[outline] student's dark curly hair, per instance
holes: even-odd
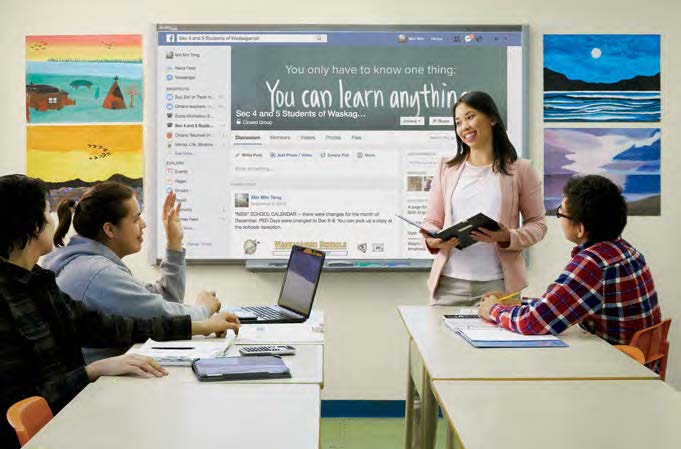
[[[609,179],[598,175],[588,175],[570,179],[564,188],[564,194],[570,219],[576,223],[582,223],[590,241],[594,242],[613,240],[619,238],[627,222],[627,205],[620,188]]]
[[[0,257],[9,258],[11,250],[24,249],[31,239],[36,238],[47,223],[45,216],[46,201],[48,197],[48,189],[45,183],[38,179],[19,174],[0,176],[0,202],[5,212],[0,220]]]

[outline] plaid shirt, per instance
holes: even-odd
[[[627,344],[635,332],[660,322],[661,316],[652,276],[643,256],[625,240],[619,239],[612,241],[606,241],[574,247],[572,253],[572,259],[557,279],[539,299],[524,300],[523,305],[511,306],[493,305],[490,311],[491,319],[505,328],[523,334],[558,334],[574,324],[579,323],[581,327],[613,344]]]
[[[5,419],[6,410],[14,403],[29,396],[37,395],[45,397],[55,415],[89,383],[80,346],[105,347],[115,345],[122,346],[144,341],[148,338],[159,340],[191,338],[191,322],[188,316],[146,319],[135,319],[106,315],[89,309],[80,302],[73,300],[58,289],[54,274],[37,266],[31,272],[10,263],[0,261],[0,447],[4,449],[19,447],[16,435]]]

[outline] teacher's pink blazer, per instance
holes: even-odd
[[[540,241],[546,233],[545,214],[540,180],[527,159],[519,159],[508,168],[510,175],[500,174],[501,200],[500,221],[511,230],[511,240],[507,247],[497,246],[500,263],[503,271],[506,292],[520,291],[527,286],[527,273],[522,250]],[[451,199],[463,168],[463,164],[452,167],[447,167],[447,161],[452,158],[443,158],[437,171],[433,176],[429,204],[424,218],[423,227],[430,230],[437,231],[452,225]],[[448,258],[449,251],[430,248],[426,245],[429,252],[435,256],[427,285],[430,293],[431,303],[444,267]],[[521,213],[523,218],[523,225],[519,226]]]

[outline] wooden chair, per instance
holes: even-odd
[[[641,364],[645,364],[645,357],[642,351],[638,348],[634,346],[628,345],[614,345],[616,349],[617,349]]]
[[[636,332],[628,345],[638,347],[643,352],[645,359],[644,364],[651,369],[659,373],[661,380],[665,381],[667,361],[669,348],[668,334],[672,319],[667,319],[662,322]]]
[[[53,415],[51,410],[48,404],[44,398],[37,396],[33,396],[17,402],[9,408],[6,415],[8,421],[15,431],[19,441],[22,446],[27,442],[48,422],[52,419]]]

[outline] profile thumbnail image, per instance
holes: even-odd
[[[413,192],[422,191],[423,185],[423,177],[421,176],[408,176],[407,179],[407,191]]]
[[[412,192],[428,192],[431,190],[432,180],[432,176],[407,176],[407,191]]]
[[[249,194],[247,193],[235,193],[234,198],[234,206],[237,207],[249,207]]]

